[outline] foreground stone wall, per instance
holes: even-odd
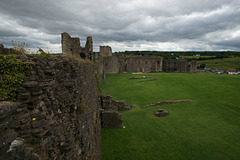
[[[0,148],[1,150],[0,159],[13,159],[23,154],[34,157],[38,159],[44,159],[48,160],[56,159],[60,160],[67,159],[71,160],[100,159],[100,136],[101,132],[99,106],[99,101],[97,93],[96,76],[93,65],[89,63],[82,62],[62,56],[48,57],[50,58],[37,57],[28,55],[28,56],[17,57],[23,60],[31,62],[33,68],[27,74],[22,84],[18,87],[16,105],[11,106],[9,111],[1,111],[0,115],[1,129],[0,134],[2,135]],[[10,145],[17,137],[24,139],[24,145],[18,149],[7,153]],[[2,106],[9,102],[1,102]]]

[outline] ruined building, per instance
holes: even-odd
[[[104,60],[105,73],[114,73],[133,72],[142,72],[146,73],[153,72],[161,72],[162,70],[162,57],[156,56],[137,56],[121,55],[114,54],[113,56],[109,57],[105,57]]]
[[[68,33],[64,32],[63,34],[62,32],[62,53],[64,54],[68,54],[80,56],[85,59],[93,60],[93,43],[92,38],[91,36],[87,37],[87,39],[86,43],[85,48],[81,47],[80,42],[80,38],[72,38]]]
[[[163,60],[163,71],[166,72],[171,72],[188,73],[195,73],[197,70],[197,62],[195,61],[189,61],[185,59],[180,59],[178,60],[174,59],[170,59],[168,60]]]
[[[136,72],[142,72],[146,73],[155,72],[171,72],[188,73],[192,73],[196,72],[197,66],[196,61],[190,61],[183,59],[175,60],[177,59],[165,60],[159,56],[149,56],[129,55],[117,54],[113,54],[110,46],[100,46],[100,52],[99,56],[103,58],[99,58],[96,54],[94,59],[101,59],[102,65],[100,65],[99,61],[97,67],[101,67],[102,70],[99,72],[104,73],[113,73]],[[85,48],[80,47],[80,38],[71,38],[68,33],[64,32],[62,35],[62,50],[63,54],[67,54],[78,55],[82,57],[82,58],[86,58],[92,60],[93,58],[93,45],[92,38],[88,36]]]
[[[104,57],[111,56],[112,56],[112,50],[110,46],[100,46],[100,55]]]

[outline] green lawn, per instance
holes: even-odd
[[[111,94],[115,100],[125,100],[129,104],[136,104],[135,108],[129,111],[124,111],[120,112],[123,116],[124,123],[126,127],[125,129],[102,129],[102,160],[204,160],[240,160],[240,76],[230,75],[189,74],[161,73],[156,74],[145,74],[145,76],[158,77],[157,81],[136,82],[140,80],[129,80],[128,78],[137,75],[125,74],[116,74],[108,75],[102,86],[103,94]],[[165,100],[179,100],[181,99],[190,99],[193,101],[141,109],[140,106]],[[154,114],[156,110],[161,108],[169,110],[169,115],[164,117],[156,117]]]
[[[216,68],[220,70],[226,70],[231,68],[235,68],[240,70],[240,57],[234,57],[230,58],[217,59],[209,60],[200,60],[196,63],[201,64],[203,63],[207,65],[205,66],[211,68]]]

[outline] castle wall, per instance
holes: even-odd
[[[104,65],[105,73],[115,73],[132,72],[143,72],[147,73],[152,72],[161,72],[162,70],[162,58],[157,56],[133,56],[121,55],[117,55],[113,54],[113,56],[109,57],[104,57]]]
[[[162,65],[162,58],[158,56],[119,56],[119,60],[121,64],[122,68],[122,72],[130,71],[133,72],[143,72],[147,73],[152,72],[161,72],[162,70],[161,63]]]
[[[112,56],[112,50],[110,46],[100,46],[100,55],[104,57],[108,56]]]
[[[163,71],[166,72],[170,72],[187,73],[192,73],[196,72],[197,68],[197,66],[196,61],[192,61],[188,62],[190,61],[183,59],[178,60],[172,59],[168,59],[170,60],[163,60]]]
[[[62,53],[65,54],[76,55],[86,59],[93,60],[93,43],[92,38],[91,36],[87,37],[87,39],[86,43],[85,48],[82,48],[80,45],[80,39],[78,38],[73,38],[67,33],[65,32],[61,34],[62,36]]]
[[[22,84],[20,84],[17,90],[16,105],[11,102],[0,102],[0,136],[0,159],[8,160],[17,159],[44,159],[48,160],[56,159],[93,160],[100,159],[100,137],[101,132],[99,107],[99,100],[97,92],[97,83],[96,76],[93,64],[81,62],[62,56],[55,56],[48,58],[38,57],[31,55],[24,55],[17,58],[31,62],[32,68],[26,75]],[[24,138],[24,143],[16,149],[8,153],[7,152],[11,143],[17,137]]]
[[[88,36],[87,39],[86,44],[84,50],[85,48],[85,53],[87,57],[87,59],[91,60],[92,62],[93,58],[93,41],[91,36]]]
[[[105,79],[105,71],[104,67],[105,69],[104,64],[104,59],[101,57],[99,57],[95,62],[95,69],[97,73],[97,77],[99,82],[99,85],[102,84]]]
[[[104,69],[105,73],[120,73],[120,68],[121,66],[119,62],[119,58],[118,57],[114,55],[115,56],[108,57],[104,57]]]
[[[62,32],[62,53],[65,54],[77,55],[81,53],[80,52],[82,51],[82,49],[80,45],[80,39],[78,38],[71,38],[71,37],[68,33],[64,32],[63,34]]]
[[[197,61],[196,60],[192,60],[190,63],[190,66],[189,73],[193,73],[197,72]]]

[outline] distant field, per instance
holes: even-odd
[[[240,70],[240,57],[235,57],[231,58],[218,59],[206,60],[201,60],[197,61],[198,64],[202,64],[202,63],[206,64],[206,67],[212,68],[216,68],[220,70],[226,70],[230,68],[235,68]]]
[[[115,100],[125,100],[129,104],[135,104],[136,106],[133,110],[121,112],[126,129],[102,129],[102,160],[194,160],[236,160],[240,159],[240,134],[240,76],[230,75],[194,74],[159,73],[155,74],[143,74],[146,76],[157,77],[159,80],[144,82],[137,82],[140,80],[128,80],[134,75],[128,74],[116,74],[108,75],[102,86],[103,93],[112,95]],[[193,102],[186,102],[142,109],[140,106],[166,100],[180,100],[182,99],[191,99]],[[156,117],[154,114],[156,110],[161,108],[169,110],[169,115],[165,117]]]
[[[208,58],[217,57],[215,56],[179,56],[182,58],[190,59],[194,59],[198,60],[200,57],[203,58]]]

